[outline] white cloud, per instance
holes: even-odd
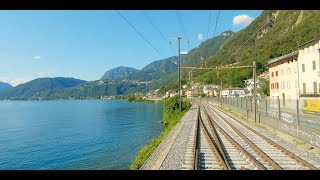
[[[238,15],[234,17],[233,21],[233,25],[241,25],[246,26],[250,24],[250,23],[255,19],[245,14],[241,14],[243,15]]]
[[[204,34],[200,33],[198,35],[198,40],[202,40],[203,39],[203,35]]]
[[[36,61],[38,61],[42,60],[42,57],[38,55],[34,56],[33,55],[33,59]]]

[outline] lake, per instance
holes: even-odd
[[[124,100],[58,100],[56,101],[0,101],[0,169],[70,169],[128,169],[140,148],[147,144],[153,138],[159,136],[164,127],[159,122],[162,118],[162,114],[163,108],[161,103],[128,102]]]

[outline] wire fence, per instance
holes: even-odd
[[[257,98],[257,112],[259,115],[263,115],[273,119],[286,122],[291,124],[305,127],[309,128],[314,129],[320,132],[320,98],[296,99],[290,99],[282,100],[284,99],[261,98]],[[221,106],[225,105],[229,105],[246,110],[254,114],[254,99],[251,97],[213,97],[211,98],[201,98],[202,101],[213,102],[217,103]]]

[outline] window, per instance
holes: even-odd
[[[284,73],[284,69],[281,70],[281,74],[283,77]]]
[[[313,61],[313,70],[316,70],[316,61]]]
[[[276,76],[278,76],[278,71],[276,71]]]
[[[287,89],[290,89],[290,81],[287,81]]]
[[[315,93],[317,93],[317,82],[313,82],[314,92]]]
[[[276,89],[279,89],[279,83],[276,83]]]
[[[303,94],[306,94],[306,83],[303,83]]]
[[[302,72],[305,72],[305,64],[302,64]]]
[[[289,74],[290,74],[290,70],[291,72],[290,68],[287,68],[286,73]]]
[[[271,84],[271,89],[274,89],[274,83]]]
[[[298,88],[298,80],[295,80],[295,88]]]
[[[272,71],[271,76],[274,77],[274,73]]]
[[[282,80],[281,84],[281,88],[284,89],[285,88],[285,84]]]

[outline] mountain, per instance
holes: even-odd
[[[134,73],[138,72],[140,71],[134,68],[121,66],[119,67],[117,67],[110,70],[106,71],[102,77],[101,76],[100,80],[114,80],[121,79],[125,78]]]
[[[251,65],[254,60],[257,62],[257,70],[258,74],[265,70],[264,66],[269,59],[277,57],[295,51],[298,45],[320,36],[320,12],[316,10],[265,10],[253,21],[247,27],[233,35],[216,54],[206,60],[208,66],[214,66],[234,64],[241,65]],[[252,77],[252,69],[247,68],[232,71],[228,70],[221,70],[218,77],[214,71],[198,71],[198,77],[194,76],[197,80],[219,84],[221,82],[226,85],[235,87],[243,85],[243,80]]]
[[[65,89],[66,88],[75,86],[86,82],[87,81],[71,78],[55,77],[57,78],[41,78],[35,79],[26,83],[18,85],[18,86],[8,89],[4,91],[0,92],[0,99],[18,99],[22,100],[31,99],[45,99],[51,95],[59,90]]]
[[[0,91],[3,91],[11,88],[13,87],[9,84],[8,83],[0,82]]]
[[[155,61],[147,65],[138,72],[135,73],[131,75],[124,79],[143,81],[157,81],[163,79],[164,79],[169,75],[175,72],[177,72],[177,66],[178,68],[177,61],[178,63],[178,58],[177,56],[173,56],[165,59]]]
[[[183,66],[195,66],[200,64],[205,60],[214,55],[223,45],[227,40],[235,34],[234,32],[230,31],[224,31],[226,32],[222,32],[219,36],[216,36],[207,40],[203,42],[197,47],[191,50],[190,51],[186,56],[186,60],[183,64]]]
[[[134,83],[117,81],[107,80],[98,80],[96,81],[92,81],[81,84],[77,86],[72,87],[60,90],[55,93],[50,95],[49,98],[52,99],[85,99],[92,98],[99,99],[103,96],[120,95],[127,93],[141,92],[145,92],[147,88],[145,84],[141,83]]]

